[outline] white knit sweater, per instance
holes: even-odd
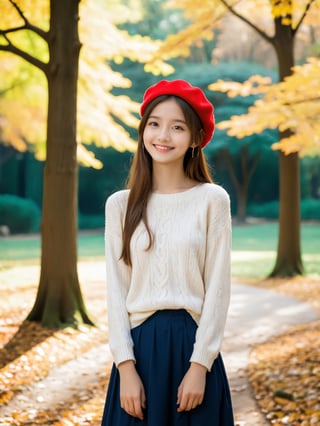
[[[154,237],[154,243],[151,249],[146,251],[149,241],[147,232],[143,223],[139,224],[131,239],[132,268],[127,266],[120,258],[122,247],[122,232],[129,191],[125,190],[117,192],[110,196],[106,203],[106,224],[105,241],[106,253],[109,336],[110,346],[116,365],[126,360],[134,360],[133,343],[131,338],[130,329],[140,324],[156,311],[163,309],[187,309],[198,325],[193,352],[190,361],[204,365],[209,371],[219,352],[225,325],[230,296],[230,273],[231,223],[229,198],[224,189],[214,184],[204,183],[182,192],[171,194],[153,193],[149,199],[147,213],[149,226]]]

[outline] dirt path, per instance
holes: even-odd
[[[16,395],[7,405],[0,407],[0,426],[6,425],[6,419],[12,419],[12,413],[17,412],[29,412],[32,410],[43,412],[51,409],[52,407],[65,404],[66,401],[70,400],[77,394],[81,399],[81,395],[88,387],[93,386],[105,375],[112,358],[108,345],[104,344],[94,348],[71,361],[66,363],[59,367],[51,370],[50,375],[40,381],[28,386],[24,392]]]
[[[268,424],[257,408],[248,379],[246,369],[251,346],[255,343],[265,341],[272,336],[285,332],[292,325],[309,322],[318,318],[317,313],[308,304],[302,303],[291,297],[281,295],[271,290],[260,289],[250,286],[236,284],[232,285],[232,297],[223,346],[223,355],[231,387],[236,422],[237,426],[263,426]],[[94,348],[77,358],[51,371],[49,376],[43,380],[30,386],[22,393],[18,394],[5,406],[0,406],[0,426],[5,426],[13,423],[6,422],[6,418],[12,418],[12,412],[34,411],[45,411],[51,407],[69,400],[76,394],[80,395],[89,386],[93,386],[106,374],[106,370],[111,361],[111,356],[107,343]],[[94,284],[96,296],[92,302],[92,308],[97,303],[101,303],[101,298],[105,298],[104,266],[103,262],[93,262],[86,264],[82,263],[79,269],[83,281],[91,280]],[[93,289],[91,286],[91,298]]]
[[[319,318],[318,314],[309,304],[300,302],[293,297],[285,296],[270,290],[261,289],[250,286],[235,284],[232,288],[232,298],[222,351],[230,383],[236,424],[240,426],[263,426],[269,424],[258,410],[247,375],[246,370],[250,349],[253,344],[266,341],[271,337],[285,332],[291,325],[307,323]]]

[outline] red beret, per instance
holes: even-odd
[[[193,86],[184,80],[174,80],[172,81],[162,80],[151,86],[145,91],[140,110],[140,114],[142,117],[148,104],[157,97],[163,95],[173,95],[181,98],[189,104],[197,114],[202,124],[204,133],[204,139],[201,147],[204,148],[210,141],[213,135],[215,126],[214,117],[214,108],[201,89]]]

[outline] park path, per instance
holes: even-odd
[[[248,380],[247,367],[249,353],[253,344],[263,342],[288,330],[291,326],[310,322],[319,318],[317,312],[309,304],[300,302],[289,296],[285,296],[273,291],[246,285],[234,284],[232,288],[231,302],[222,349],[223,356],[230,382],[236,425],[241,426],[260,426],[269,425],[258,409]]]
[[[281,295],[273,291],[240,284],[233,284],[230,308],[222,351],[223,356],[230,382],[236,425],[241,426],[263,426],[268,424],[258,410],[249,383],[246,369],[251,346],[255,343],[266,341],[271,337],[286,331],[292,325],[309,322],[318,318],[316,311],[307,304],[298,301],[292,297]],[[5,418],[15,412],[23,412],[31,409],[43,411],[71,397],[89,385],[94,385],[105,374],[107,366],[111,361],[111,356],[107,343],[94,348],[75,359],[51,371],[50,375],[43,380],[30,386],[22,393],[18,394],[5,406],[0,407],[0,426],[6,425]],[[104,276],[104,264],[99,262],[86,264],[82,263],[80,269],[81,277],[90,281],[90,276],[101,285],[101,289],[105,289]]]

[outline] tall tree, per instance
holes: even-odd
[[[291,75],[294,64],[294,44],[297,32],[305,20],[309,12],[319,13],[319,3],[315,0],[307,0],[303,3],[295,4],[293,2],[284,0],[268,2],[263,0],[247,0],[241,3],[224,0],[206,0],[200,4],[186,0],[170,0],[169,6],[183,8],[191,23],[189,27],[178,34],[170,37],[157,53],[158,57],[167,56],[169,51],[173,55],[178,55],[194,42],[194,38],[205,37],[212,37],[214,27],[227,12],[231,14],[249,26],[261,36],[274,50],[277,56],[279,80],[283,81],[285,77]],[[303,272],[300,242],[300,173],[299,156],[296,151],[286,155],[281,150],[279,154],[280,180],[280,199],[279,232],[277,259],[272,274],[274,276],[294,276]],[[279,130],[281,139],[290,137],[290,130]]]
[[[212,89],[226,91],[232,97],[237,95],[248,96],[248,94],[263,94],[264,96],[252,106],[247,114],[232,117],[231,120],[225,121],[218,124],[221,129],[228,129],[228,133],[233,136],[243,137],[258,133],[267,128],[280,128],[282,137],[279,142],[273,144],[273,148],[281,151],[281,157],[288,161],[292,155],[298,158],[305,155],[313,156],[320,154],[320,148],[319,144],[320,132],[319,116],[320,112],[320,82],[319,78],[320,70],[320,60],[316,58],[309,58],[308,63],[292,68],[292,74],[279,83],[272,85],[268,79],[262,79],[255,76],[251,78],[242,85],[234,82],[218,82],[210,86]],[[286,258],[280,250],[278,256],[278,262]],[[277,263],[271,275],[277,275]],[[279,249],[286,250],[290,252],[288,247],[282,245]],[[287,198],[283,198],[281,202],[286,202]],[[280,208],[284,209],[286,204],[282,207],[280,203]],[[286,233],[291,229],[285,229]]]
[[[226,169],[235,194],[236,204],[235,214],[238,222],[245,222],[247,217],[247,207],[250,185],[254,174],[260,162],[261,156],[265,154],[276,140],[275,132],[264,132],[258,135],[248,135],[240,140],[236,137],[230,138],[226,137],[226,133],[219,130],[219,125],[214,138],[214,143],[209,145],[206,152],[208,156],[212,153],[216,167],[214,168]],[[212,67],[210,72],[211,78],[217,81],[223,79],[235,82],[241,87],[243,82],[247,80],[253,73],[260,73],[261,75],[272,76],[273,74],[265,68],[256,64],[244,62],[234,62],[230,63],[220,62]],[[255,95],[244,98],[239,96],[231,98],[215,91],[214,95],[208,91],[208,97],[212,96],[213,101],[216,107],[215,114],[217,124],[228,119],[232,116],[238,115],[246,113],[256,99]]]
[[[135,143],[125,129],[137,126],[138,122],[136,115],[140,106],[126,95],[114,95],[113,88],[124,88],[127,93],[131,86],[130,78],[123,76],[119,70],[115,71],[114,63],[119,64],[126,58],[144,64],[159,44],[148,37],[137,35],[129,35],[127,31],[118,29],[118,25],[129,19],[137,19],[138,11],[128,10],[117,0],[105,6],[104,2],[81,0],[80,5],[80,14],[79,29],[82,47],[80,52],[77,109],[77,152],[79,161],[94,167],[102,167],[88,150],[86,144],[94,143],[99,146],[106,147],[110,146],[120,151],[135,149]],[[47,114],[46,103],[48,94],[46,77],[42,71],[15,55],[1,52],[0,87],[0,128],[2,132],[2,142],[13,146],[18,150],[32,149],[40,160],[44,160],[46,155],[46,145],[45,141]],[[1,49],[1,45],[6,46],[5,34],[10,38],[10,42],[24,51],[46,63],[49,61],[48,46],[37,34],[25,28],[19,15],[13,13],[14,9],[9,0],[0,0],[0,10],[4,12],[0,17],[0,29],[7,28],[0,33],[0,51],[8,48]],[[45,28],[49,26],[49,1],[34,0],[31,4],[21,0],[16,4],[24,6],[24,16],[32,23],[33,27]],[[150,65],[148,70],[160,73],[169,73],[173,68],[161,61]]]
[[[77,156],[77,100],[80,42],[78,33],[80,0],[51,0],[47,2],[40,1],[32,6],[23,4],[28,10],[24,12],[20,2],[12,0],[1,0],[1,9],[3,13],[0,20],[0,51],[17,55],[42,72],[46,79],[48,104],[47,115],[46,148],[46,161],[44,173],[44,187],[42,217],[42,246],[40,279],[36,301],[27,319],[41,322],[43,325],[56,328],[68,325],[76,325],[81,322],[92,324],[84,304],[80,289],[77,267]],[[137,110],[127,97],[119,97],[126,106],[122,111],[108,93],[114,85],[131,84],[118,73],[112,75],[111,81],[106,80],[106,68],[102,68],[102,61],[96,61],[97,55],[101,58],[114,44],[107,45],[104,39],[102,43],[96,43],[88,53],[89,59],[83,66],[83,75],[87,77],[85,86],[91,89],[84,92],[85,103],[78,106],[88,126],[84,131],[86,142],[91,143],[93,136],[99,135],[105,145],[115,144],[115,134],[118,139],[118,147],[128,146],[128,142],[118,124],[111,125],[111,112],[117,117],[122,114],[122,120],[133,126],[137,121],[131,113]],[[128,45],[125,41],[126,35],[114,30],[112,36],[118,43],[111,53],[120,60],[126,51],[130,57],[144,59],[155,46],[149,41],[145,43],[138,36]],[[86,36],[88,41],[96,34],[96,41],[104,37],[103,33],[97,33],[98,29],[105,29],[106,22],[102,22],[95,5],[88,1],[88,13],[83,19],[90,17],[94,20]],[[29,40],[34,40],[36,35],[36,47],[42,47],[31,52],[26,45]],[[50,16],[48,30],[43,28],[45,12]],[[102,109],[84,108],[84,105],[98,104]],[[34,24],[30,21],[36,17],[43,26]],[[89,63],[94,64],[90,69]],[[107,118],[103,123],[102,117]],[[96,96],[92,100],[93,92]],[[87,152],[81,144],[82,150]],[[112,137],[105,136],[110,133]]]
[[[71,0],[67,2],[50,0],[50,27],[48,31],[44,31],[30,23],[16,2],[10,1],[24,22],[23,29],[33,31],[47,43],[50,59],[47,64],[17,47],[10,41],[9,34],[22,29],[15,28],[0,31],[8,43],[0,49],[17,54],[42,71],[47,79],[48,91],[47,153],[44,174],[43,213],[42,218],[42,243],[41,274],[38,294],[33,308],[28,317],[29,320],[41,321],[45,326],[58,327],[62,324],[74,325],[79,321],[92,324],[85,307],[81,294],[77,270],[77,222],[76,218],[77,206],[76,109],[79,51],[81,46],[78,33],[79,9],[79,0]]]
[[[251,136],[243,139],[241,142],[234,140],[230,143],[224,136],[215,141],[214,145],[208,154],[209,158],[211,153],[214,154],[214,159],[216,163],[222,165],[228,171],[228,175],[236,196],[236,212],[235,212],[237,223],[245,223],[247,219],[247,211],[249,191],[250,184],[257,168],[262,154],[269,150],[272,139],[272,136],[266,133],[255,137]]]

